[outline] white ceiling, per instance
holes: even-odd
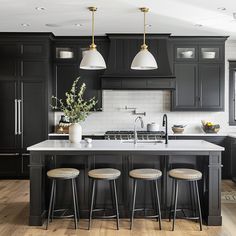
[[[97,6],[98,10],[95,16],[95,35],[102,35],[109,33],[142,33],[143,16],[138,9],[139,7],[146,6],[150,8],[150,12],[147,16],[147,23],[152,25],[147,30],[151,33],[170,33],[173,35],[229,35],[232,39],[236,39],[236,20],[233,19],[233,12],[236,12],[236,0],[148,0],[67,0],[0,0],[0,32],[52,32],[56,35],[73,35],[77,36],[84,35],[90,35],[91,29],[91,14],[87,9],[88,6]],[[36,7],[43,7],[47,10],[37,12]],[[218,10],[219,7],[226,7],[225,11]],[[24,23],[31,25],[23,28]],[[80,27],[74,25],[78,23],[83,25]],[[202,28],[194,25],[199,24],[203,25]]]

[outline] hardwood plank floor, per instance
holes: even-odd
[[[167,220],[163,220],[163,229],[161,232],[158,228],[158,223],[154,220],[145,220],[139,219],[135,220],[134,226],[132,231],[129,230],[129,220],[123,218],[120,222],[120,231],[115,230],[116,225],[114,221],[106,220],[94,220],[91,231],[87,231],[87,220],[81,220],[79,224],[80,229],[75,232],[73,221],[72,219],[55,220],[49,225],[49,229],[45,231],[45,226],[41,227],[32,227],[28,226],[29,194],[29,181],[25,180],[0,180],[0,236],[45,236],[43,235],[52,236],[72,236],[76,235],[81,236],[173,236],[236,236],[236,204],[232,203],[222,203],[223,227],[210,227],[204,226],[204,230],[200,233],[198,223],[184,220],[177,220],[176,225],[176,229],[173,233],[171,230],[171,225]],[[222,187],[222,191],[236,190],[236,184],[228,180],[223,182]]]

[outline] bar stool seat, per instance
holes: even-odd
[[[144,169],[135,169],[130,171],[129,173],[130,177],[138,179],[151,180],[155,180],[161,177],[162,176],[162,172],[160,170],[154,169],[146,168]]]
[[[94,169],[89,171],[88,174],[89,177],[96,179],[113,180],[118,178],[120,176],[121,172],[119,170],[111,168],[103,168],[99,169]]]
[[[91,201],[89,219],[89,224],[88,229],[92,228],[91,227],[93,215],[94,211],[95,212],[103,211],[103,216],[98,217],[98,216],[95,218],[102,219],[107,219],[116,218],[117,231],[118,229],[119,231],[119,215],[118,202],[116,185],[116,181],[122,173],[119,170],[111,168],[101,168],[99,169],[94,169],[89,171],[88,174],[92,181],[92,186]],[[96,195],[95,193],[98,180],[99,181],[108,181],[110,184],[111,197],[113,208],[112,210],[116,213],[112,215],[107,215],[105,214],[106,210],[105,208],[99,209],[96,208]]]
[[[56,178],[60,179],[60,178],[64,179],[68,179],[77,178],[75,177],[79,176],[80,172],[79,170],[72,168],[56,168],[58,169],[53,169],[48,171],[47,174],[48,177],[51,178]]]
[[[200,180],[202,177],[202,173],[200,171],[193,169],[177,168],[179,169],[173,169],[169,171],[169,176],[173,178],[185,180]]]

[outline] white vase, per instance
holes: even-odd
[[[80,142],[82,138],[82,128],[80,124],[78,123],[72,123],[69,127],[69,138],[70,142],[75,143],[80,143]]]

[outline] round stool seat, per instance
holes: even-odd
[[[176,168],[178,169],[173,169],[169,171],[169,176],[173,178],[184,180],[198,180],[202,178],[202,173],[200,171],[193,169],[188,169],[180,168]]]
[[[75,178],[79,175],[80,171],[76,169],[72,168],[56,168],[58,169],[53,169],[48,171],[47,174],[48,177],[51,178],[71,179]]]
[[[129,173],[130,177],[138,179],[151,180],[155,180],[161,177],[162,176],[162,172],[161,171],[156,169],[145,168],[143,169],[135,169],[130,171]]]
[[[118,178],[120,176],[121,172],[119,170],[111,168],[103,168],[99,169],[94,169],[89,171],[88,174],[89,177],[96,179],[113,180]]]

